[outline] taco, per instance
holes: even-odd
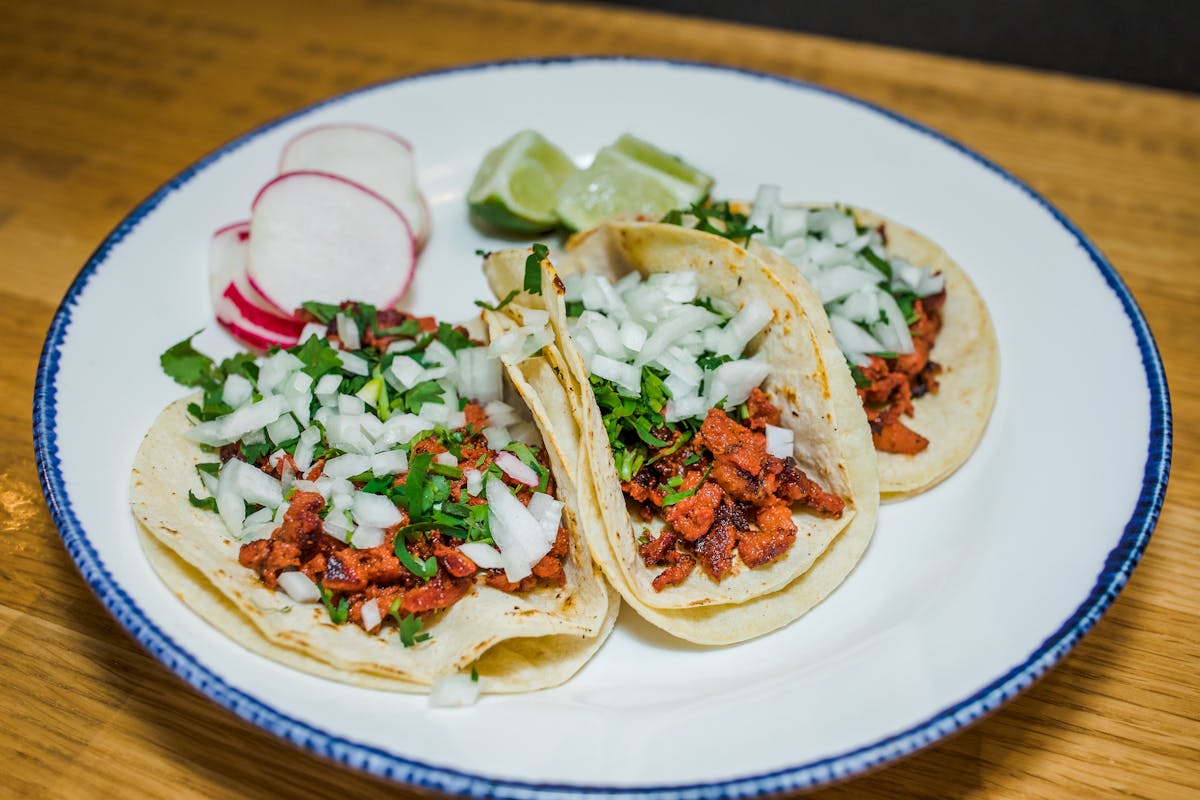
[[[965,272],[944,250],[919,233],[873,212],[844,206],[782,206],[769,190],[756,201],[752,217],[764,231],[750,247],[784,279],[806,282],[814,288],[845,357],[868,417],[878,456],[880,489],[886,501],[920,494],[945,479],[967,460],[983,437],[996,398],[999,372],[998,343],[986,306]]]
[[[215,364],[183,341],[163,354],[163,366],[175,379],[202,390],[167,407],[149,430],[134,460],[130,498],[150,562],[169,588],[202,617],[250,650],[311,673],[349,683],[400,691],[426,691],[441,679],[470,669],[484,692],[526,691],[562,683],[584,664],[612,629],[618,605],[591,560],[579,532],[578,492],[563,476],[564,445],[534,423],[507,371],[526,395],[568,404],[560,381],[516,373],[522,352],[491,352],[466,329],[354,303],[336,307],[309,305],[313,322],[302,345],[257,360],[245,353]],[[532,353],[548,331],[516,342]]]
[[[580,499],[583,528],[593,555],[612,584],[640,615],[671,634],[699,643],[730,643],[756,637],[798,618],[835,588],[859,560],[874,530],[878,493],[870,435],[847,371],[826,367],[839,354],[831,335],[809,323],[791,289],[754,256],[727,239],[674,226],[632,221],[614,221],[572,238],[556,269],[545,260],[536,293],[529,291],[528,250],[490,253],[484,268],[496,296],[513,299],[504,309],[514,326],[523,326],[523,314],[548,312],[558,338],[540,353],[573,397],[574,417],[546,422],[563,430],[572,425],[583,443],[582,475],[575,486],[592,497]]]

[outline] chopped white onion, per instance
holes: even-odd
[[[528,507],[530,512],[538,521],[549,544],[553,545],[557,537],[563,510],[564,503],[543,492],[533,492]]]
[[[487,443],[488,448],[492,450],[501,450],[513,441],[512,437],[508,429],[504,426],[490,425],[484,428],[483,433]]]
[[[641,392],[641,367],[630,364],[626,364],[597,353],[591,360],[591,370],[592,374],[611,381],[635,396],[639,396]]]
[[[222,401],[231,407],[236,409],[250,400],[253,394],[253,386],[249,380],[239,374],[229,374],[224,382],[222,390]]]
[[[433,461],[438,464],[450,467],[458,467],[458,460],[451,452],[442,452],[434,456]]]
[[[382,527],[360,524],[354,530],[350,536],[349,539],[353,547],[357,549],[367,549],[376,547],[384,543],[384,530]]]
[[[321,594],[315,583],[303,573],[298,571],[286,571],[278,574],[278,584],[292,600],[301,603],[314,603],[320,600]]]
[[[191,440],[214,446],[220,446],[244,439],[253,432],[258,431],[278,418],[286,409],[285,399],[277,395],[270,395],[261,400],[242,407],[225,416],[197,424],[188,431],[187,436]]]
[[[478,496],[483,487],[483,474],[480,470],[472,468],[464,471],[464,476],[466,479],[466,489],[469,496]]]
[[[774,313],[769,304],[760,298],[751,298],[735,316],[725,325],[722,346],[718,353],[735,357],[741,354],[749,341],[763,329],[772,320]]]
[[[318,380],[315,388],[314,393],[320,403],[327,406],[332,405],[336,405],[338,396],[338,390],[343,380],[342,376],[331,373],[323,376]]]
[[[348,453],[327,460],[321,475],[333,478],[349,478],[369,471],[371,464],[370,458],[364,455]]]
[[[539,523],[522,503],[512,494],[504,483],[495,477],[488,476],[485,484],[490,530],[504,560],[506,577],[509,581],[516,582],[532,574],[532,567],[550,550]]]
[[[453,674],[442,676],[435,680],[430,690],[429,701],[430,706],[444,708],[458,708],[470,706],[476,703],[481,691],[479,681],[473,679],[467,674]]]
[[[530,467],[524,463],[513,453],[505,451],[497,454],[493,462],[506,474],[518,482],[530,486],[537,486],[539,482],[538,474]]]
[[[369,599],[363,602],[360,608],[360,612],[364,628],[369,632],[374,630],[382,623],[382,615],[379,606],[378,601],[373,599]]]
[[[342,364],[343,369],[347,372],[354,375],[365,376],[369,374],[370,370],[369,363],[363,358],[355,354],[345,351],[340,350],[336,352]]]
[[[266,426],[267,437],[275,444],[288,441],[295,438],[299,435],[300,431],[299,425],[290,413],[286,413],[274,422]]]
[[[506,426],[518,422],[520,418],[514,408],[506,403],[497,400],[488,403],[482,408],[490,425]]]
[[[283,500],[280,482],[275,478],[263,472],[256,467],[238,459],[231,459],[222,466],[220,473],[219,491],[231,491],[248,503],[266,506],[273,509],[279,506]]]
[[[769,424],[765,427],[766,445],[766,450],[769,454],[781,459],[785,459],[794,455],[794,431]]]
[[[373,454],[370,461],[372,473],[377,476],[391,475],[403,473],[408,470],[408,458],[405,450],[395,449]]]
[[[355,521],[360,524],[382,528],[386,528],[399,524],[403,521],[402,514],[390,498],[385,495],[374,494],[365,492],[355,492],[352,502],[351,513]]]
[[[336,315],[336,330],[344,350],[357,350],[361,349],[360,331],[356,322],[346,314],[340,313]]]
[[[483,569],[496,569],[503,568],[505,563],[501,553],[495,548],[483,542],[464,542],[458,546],[458,549],[478,566]]]
[[[731,409],[747,400],[752,389],[760,385],[769,374],[770,368],[767,363],[751,360],[725,362],[712,372],[708,392],[709,408],[724,398],[726,402],[726,408]]]

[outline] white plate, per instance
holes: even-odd
[[[418,76],[339,97],[248,134],[189,167],[134,210],[98,249],[67,293],[47,336],[35,396],[36,447],[47,499],[67,548],[104,605],[159,659],[193,685],[246,719],[321,755],[411,784],[476,795],[544,797],[607,793],[700,798],[754,795],[822,783],[913,752],[998,707],[1058,661],[1111,603],[1145,547],[1161,504],[1169,464],[1170,416],[1162,365],[1142,316],[1112,268],[1070,222],[1019,181],[961,146],[885,110],[795,81],[704,65],[617,58],[496,63]],[[188,333],[208,327],[197,344],[215,351],[235,348],[213,324],[206,292],[206,244],[215,228],[246,216],[253,193],[273,174],[282,143],[306,125],[339,120],[371,123],[398,131],[414,144],[435,227],[407,305],[444,318],[464,317],[486,292],[474,251],[499,246],[467,224],[464,194],[485,151],[520,128],[536,127],[581,161],[626,130],[663,145],[715,174],[721,197],[750,197],[761,181],[782,184],[787,200],[838,200],[874,209],[928,234],[968,270],[992,311],[1000,342],[1002,377],[995,415],[979,451],[956,475],[927,495],[882,509],[875,538],[860,565],[830,599],[788,628],[750,643],[718,650],[679,645],[625,612],[612,638],[585,669],[562,688],[521,696],[487,697],[467,711],[430,711],[422,697],[378,693],[322,681],[251,655],[217,634],[164,589],[141,554],[127,502],[128,469],[140,438],[160,408],[182,393],[158,368],[158,354]]]

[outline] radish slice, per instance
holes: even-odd
[[[363,186],[336,175],[316,172],[291,172],[275,178],[261,190],[253,203],[247,272],[251,285],[276,308],[294,311],[306,300],[335,304],[348,300],[367,302],[379,308],[391,308],[402,297],[412,279],[416,261],[415,241],[405,218],[391,203]]]
[[[303,322],[290,316],[282,316],[250,286],[246,274],[250,225],[248,220],[226,226],[215,232],[210,243],[210,290],[214,309],[219,311],[223,306],[231,303],[246,321],[288,339],[297,338],[304,326]]]
[[[299,134],[285,146],[280,159],[280,173],[299,171],[319,171],[338,175],[358,183],[377,193],[393,204],[407,219],[417,239],[418,250],[428,241],[430,225],[428,208],[419,190],[411,144],[391,132],[363,125],[332,124],[312,128]]]
[[[297,336],[291,336],[258,325],[246,318],[229,299],[222,297],[216,307],[216,317],[219,324],[238,340],[253,349],[265,351],[274,346],[289,348],[299,343]]]

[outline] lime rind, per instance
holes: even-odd
[[[518,133],[487,153],[469,189],[467,199],[470,210],[486,223],[501,229],[519,233],[539,233],[559,227],[559,220],[554,209],[559,190],[568,178],[576,172],[576,167],[566,154],[535,131],[527,130]]]
[[[625,133],[620,136],[612,147],[622,153],[649,166],[696,187],[706,195],[711,189],[714,183],[714,178],[704,173],[678,157],[664,151],[656,146],[629,133]]]
[[[618,214],[663,214],[675,208],[684,207],[703,198],[709,189],[680,179],[632,157],[610,145],[600,150],[590,166],[576,172],[565,181],[559,191],[556,212],[559,219],[571,230],[586,230]]]

